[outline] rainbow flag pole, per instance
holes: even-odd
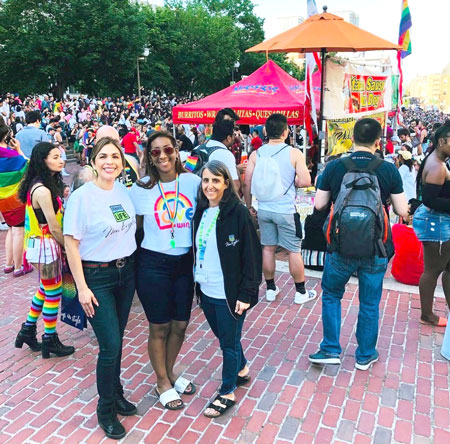
[[[401,18],[399,30],[399,35],[398,44],[403,48],[398,51],[397,55],[399,74],[399,110],[402,103],[402,94],[403,76],[401,64],[402,59],[411,54],[411,49],[410,28],[412,27],[412,23],[408,0],[401,0],[402,4]]]

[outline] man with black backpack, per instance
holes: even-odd
[[[382,130],[380,124],[374,119],[364,118],[356,122],[354,129],[354,151],[350,156],[332,161],[326,167],[321,177],[315,199],[315,209],[322,210],[329,205],[330,199],[333,204],[330,213],[324,226],[324,230],[328,245],[322,281],[322,320],[324,337],[318,352],[310,355],[308,360],[315,364],[340,364],[341,347],[339,342],[341,321],[341,300],[345,291],[345,287],[353,273],[357,272],[359,283],[359,310],[356,334],[358,345],[355,355],[356,359],[355,367],[360,370],[366,370],[379,359],[376,347],[378,331],[379,305],[382,293],[383,281],[389,259],[393,254],[393,246],[391,240],[390,224],[386,207],[389,198],[396,214],[406,217],[408,212],[408,206],[403,190],[402,180],[395,166],[376,157],[374,153],[380,145]]]
[[[213,125],[213,132],[209,141],[205,144],[199,146],[193,150],[192,155],[197,158],[197,163],[195,169],[192,171],[196,174],[199,174],[203,166],[210,160],[215,160],[223,162],[229,170],[236,187],[236,191],[240,189],[240,183],[236,165],[236,161],[234,155],[229,149],[232,145],[234,138],[234,120],[225,119],[223,120],[215,121]]]

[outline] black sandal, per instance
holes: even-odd
[[[222,415],[228,410],[236,404],[236,401],[234,401],[230,399],[225,398],[219,395],[217,395],[217,396],[214,400],[214,401],[208,405],[207,409],[212,409],[218,413],[217,415],[206,414],[204,411],[204,416],[208,417],[209,418],[216,418]],[[213,402],[218,400],[222,405],[226,407],[222,407],[221,405],[217,405],[213,403]]]
[[[248,374],[244,376],[237,376],[236,383],[237,386],[242,386],[248,384],[251,380],[251,376]]]

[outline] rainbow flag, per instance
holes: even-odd
[[[19,186],[28,164],[27,160],[22,156],[12,150],[0,147],[0,211],[9,225],[16,225],[22,223],[25,217],[25,205],[19,200],[18,195]]]
[[[411,44],[410,33],[409,29],[412,27],[412,23],[410,11],[408,4],[408,0],[402,0],[402,9],[400,25],[399,30],[399,37],[398,44],[402,47],[401,54],[401,58],[405,58],[407,56],[411,54]]]
[[[188,171],[193,172],[198,162],[198,157],[192,156],[188,156],[184,166]]]

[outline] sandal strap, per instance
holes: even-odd
[[[225,398],[220,395],[216,395],[218,396],[214,399],[216,400],[214,401],[219,400],[220,403],[226,406],[226,408],[229,408],[235,405],[236,403],[237,402],[227,398]]]
[[[212,409],[221,414],[225,412],[226,411],[228,407],[224,407],[211,403],[208,406],[208,408]]]
[[[178,393],[182,393],[183,394],[187,388],[189,386],[190,382],[189,380],[181,376],[179,376],[175,382],[174,387],[174,388]]]
[[[171,402],[181,400],[181,399],[179,395],[176,390],[172,388],[159,395],[159,400],[164,407],[165,407]]]

